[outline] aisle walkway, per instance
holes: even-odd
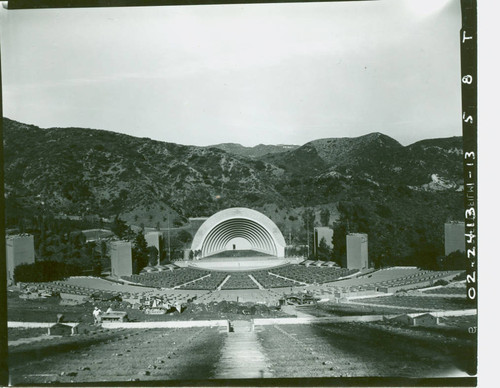
[[[215,378],[220,379],[265,378],[273,377],[268,366],[268,361],[263,352],[255,332],[251,330],[251,321],[233,321],[234,332],[228,333],[226,339],[215,375]]]

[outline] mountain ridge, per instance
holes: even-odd
[[[416,190],[439,190],[435,183],[446,182],[446,190],[456,190],[462,182],[461,137],[422,140],[405,147],[380,131],[353,138],[330,138],[318,139],[282,152],[262,154],[258,157],[232,153],[213,146],[208,147],[190,146],[131,136],[110,131],[81,128],[42,128],[4,118],[4,159],[6,196],[21,198],[31,206],[35,206],[41,196],[45,198],[45,205],[68,212],[78,213],[84,209],[108,216],[117,213],[133,215],[136,208],[168,208],[183,217],[206,216],[223,207],[239,206],[262,207],[267,203],[286,208],[298,208],[304,206],[304,201],[314,206],[329,202],[334,204],[342,196],[337,187],[345,187],[348,192],[355,184],[403,186]],[[309,182],[309,188],[303,182]]]

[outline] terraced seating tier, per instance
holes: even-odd
[[[221,289],[225,290],[230,289],[257,289],[260,287],[250,278],[249,274],[263,287],[268,289],[273,288],[283,288],[296,286],[306,282],[308,284],[333,282],[339,278],[345,276],[355,273],[356,270],[341,269],[332,267],[308,267],[292,265],[288,265],[267,270],[262,270],[239,272],[197,270],[199,269],[186,268],[166,273],[150,273],[139,275],[133,275],[124,279],[143,284],[148,286],[170,288],[179,286],[183,289],[202,290],[216,290],[229,275],[228,280],[223,284]]]
[[[294,281],[277,277],[272,275],[267,271],[256,271],[252,272],[252,276],[265,288],[275,288],[292,287],[301,284]]]
[[[229,279],[223,284],[222,288],[223,290],[230,289],[259,289],[258,285],[251,279],[247,273],[231,273]]]
[[[394,267],[377,271],[367,276],[339,281],[337,284],[336,291],[345,293],[350,292],[366,291],[374,288],[375,291],[379,291],[388,292],[388,290],[392,290],[400,288],[408,289],[409,288],[416,288],[419,286],[428,285],[437,280],[457,274],[457,271],[436,271],[420,270],[416,268],[404,268]]]
[[[449,295],[465,295],[467,291],[466,287],[442,287],[440,288],[439,288],[423,291],[423,294],[430,294]]]
[[[89,287],[82,287],[64,283],[65,282],[54,281],[56,282],[40,283],[29,283],[29,287],[35,287],[39,290],[44,290],[52,292],[59,293],[77,295],[92,297],[101,294],[116,296],[122,295],[117,291],[106,291]]]
[[[275,274],[294,280],[305,283],[310,284],[316,283],[321,284],[335,281],[342,277],[348,276],[357,272],[357,270],[349,270],[345,268],[325,267],[321,267],[311,266],[307,267],[301,266],[288,266],[270,270],[269,272]]]
[[[205,277],[192,283],[187,284],[180,287],[181,289],[200,290],[215,290],[222,282],[227,276],[227,273],[223,272],[218,272],[214,271],[210,273],[210,276]]]
[[[171,288],[176,287],[203,277],[210,274],[210,272],[196,269],[187,268],[183,268],[170,272],[162,272],[141,274],[139,275],[124,276],[123,279],[136,283],[142,284],[146,286],[158,288]]]

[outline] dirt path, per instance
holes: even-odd
[[[262,378],[268,378],[273,376],[268,367],[268,361],[263,352],[256,333],[251,330],[250,322],[246,323],[237,321],[233,323],[234,331],[228,334],[221,352],[222,353],[215,373],[215,378],[221,379]]]

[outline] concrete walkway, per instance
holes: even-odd
[[[269,370],[268,361],[263,352],[256,334],[252,329],[251,321],[235,321],[231,323],[235,332],[228,333],[216,371],[215,378],[220,379],[262,378],[268,378],[273,376]]]
[[[218,291],[220,291],[224,285],[229,279],[231,275],[228,275],[219,285],[216,289]]]

